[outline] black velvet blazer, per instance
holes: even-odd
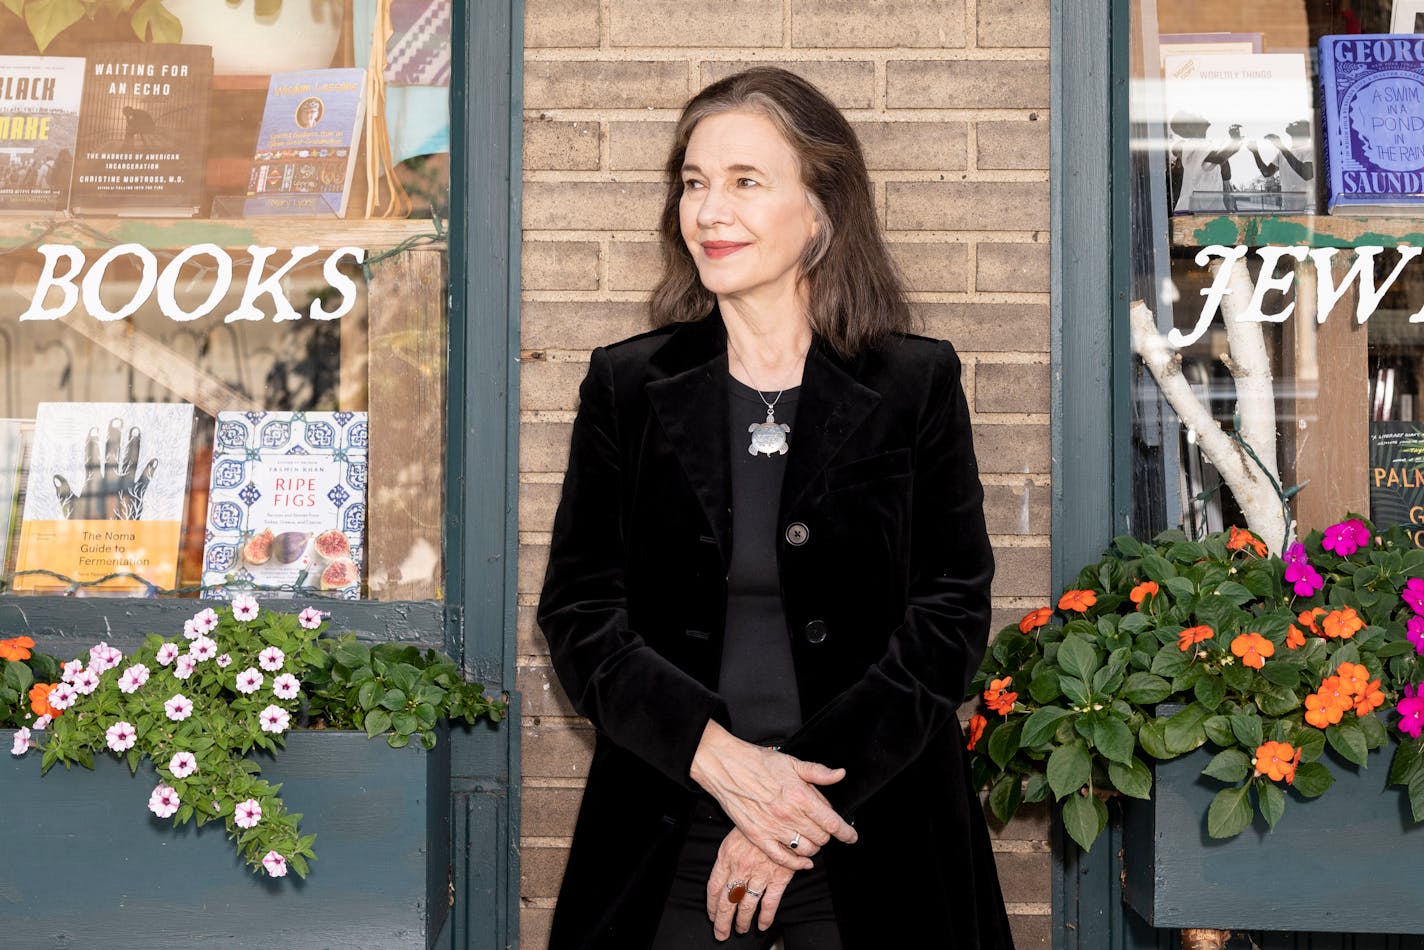
[[[847,777],[824,793],[861,834],[857,845],[830,844],[826,860],[846,948],[1000,948],[1011,944],[979,800],[968,783],[965,751],[955,712],[986,646],[993,569],[959,360],[948,342],[898,335],[848,362],[817,338],[808,353],[780,504],[778,552],[784,605],[805,724],[784,747],[793,756],[847,769]],[[577,710],[597,727],[596,747],[554,922],[550,947],[631,950],[648,945],[662,910],[696,790],[688,771],[707,719],[728,720],[717,692],[731,539],[726,336],[717,313],[702,321],[665,328],[594,351],[583,387],[538,616],[559,678]]]

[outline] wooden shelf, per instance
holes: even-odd
[[[435,234],[435,224],[429,219],[355,219],[283,218],[226,219],[108,218],[85,217],[32,220],[0,218],[0,251],[36,243],[60,243],[97,251],[121,243],[137,243],[150,248],[179,248],[207,242],[226,248],[245,248],[250,245],[285,247],[314,244],[324,249],[347,245],[373,249],[391,248],[413,237]]]
[[[1327,247],[1390,246],[1405,244],[1424,246],[1424,217],[1355,217],[1307,214],[1286,216],[1246,215],[1193,215],[1172,217],[1172,243],[1174,247],[1204,247],[1212,244],[1261,246],[1269,245]]]

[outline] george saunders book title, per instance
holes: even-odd
[[[1323,37],[1319,40],[1319,64],[1327,178],[1327,210],[1354,214],[1417,214],[1424,203],[1424,35],[1367,34]]]

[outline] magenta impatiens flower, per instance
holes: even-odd
[[[1405,697],[1397,704],[1396,711],[1400,714],[1399,730],[1413,738],[1419,738],[1424,731],[1424,696],[1418,695],[1416,687],[1412,685],[1405,688]]]
[[[234,822],[239,828],[249,829],[254,827],[259,823],[262,816],[262,810],[259,802],[255,799],[249,799],[236,805],[234,815]]]
[[[1424,578],[1413,577],[1409,579],[1401,593],[1401,597],[1416,615],[1424,615]]]
[[[1412,616],[1407,623],[1407,635],[1410,642],[1414,645],[1417,654],[1424,655],[1424,616]]]
[[[270,877],[281,877],[287,875],[287,863],[285,858],[274,850],[268,852],[262,859],[263,865]]]
[[[1370,538],[1370,531],[1360,519],[1349,519],[1326,528],[1321,547],[1342,557],[1347,557],[1359,549],[1368,545]]]
[[[1287,565],[1284,576],[1286,582],[1293,585],[1295,595],[1305,597],[1311,596],[1323,587],[1323,580],[1317,571],[1308,562],[1303,544],[1295,542],[1287,549],[1285,560]]]

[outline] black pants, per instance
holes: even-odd
[[[797,872],[785,892],[770,930],[758,931],[755,917],[748,933],[739,935],[734,925],[729,940],[717,942],[706,909],[706,888],[720,845],[734,826],[710,798],[699,800],[676,870],[673,885],[651,950],[718,950],[729,947],[765,950],[779,937],[784,938],[786,950],[841,950],[842,946],[825,868],[820,855],[813,859],[815,866],[810,870]]]

